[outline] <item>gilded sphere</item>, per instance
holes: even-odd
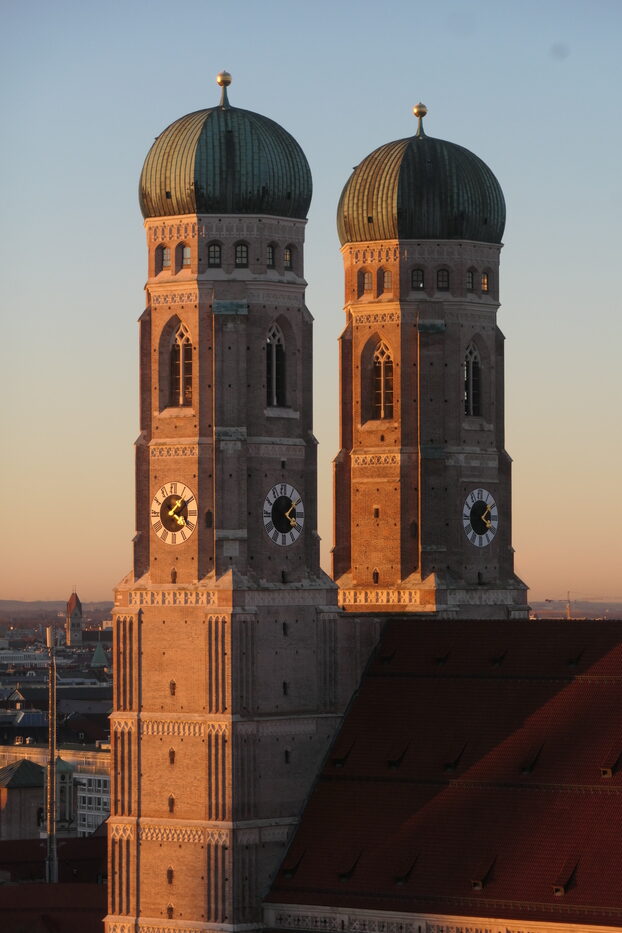
[[[231,85],[232,81],[232,77],[230,73],[226,71],[222,71],[217,75],[216,80],[217,84],[221,87],[227,87]]]
[[[413,113],[416,118],[423,117],[427,114],[427,107],[423,103],[419,102],[413,108]]]

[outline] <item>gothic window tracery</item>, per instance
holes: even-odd
[[[464,407],[465,415],[470,416],[481,416],[481,362],[479,353],[476,346],[472,343],[466,349],[464,361]]]
[[[377,346],[373,358],[373,389],[372,418],[377,420],[393,418],[393,362],[391,352],[385,341],[381,340]]]
[[[277,324],[273,323],[268,332],[266,339],[266,373],[267,407],[286,407],[285,376],[285,344],[283,334]]]
[[[180,323],[173,337],[170,353],[170,385],[169,406],[174,407],[192,406],[192,342],[187,328],[184,324]]]

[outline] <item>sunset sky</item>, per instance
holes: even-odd
[[[113,586],[129,570],[134,521],[133,444],[137,427],[137,319],[143,309],[147,257],[136,189],[142,163],[155,136],[182,114],[217,104],[216,72],[231,71],[230,103],[274,118],[298,140],[310,161],[314,184],[306,247],[307,302],[315,318],[315,431],[320,443],[320,527],[327,570],[332,533],[332,459],[337,451],[337,337],[344,323],[342,269],[335,223],[336,202],[353,166],[380,144],[415,133],[414,103],[427,104],[426,132],[472,149],[492,168],[504,189],[508,216],[502,255],[500,326],[506,338],[506,444],[514,462],[514,541],[517,573],[531,586],[531,598],[622,598],[622,329],[620,221],[622,214],[622,123],[620,119],[622,4],[617,0],[435,0],[237,2],[137,0],[3,0],[0,57],[3,141],[0,154],[3,339],[0,343],[3,518],[0,599],[66,599],[75,583],[82,600],[110,599]]]

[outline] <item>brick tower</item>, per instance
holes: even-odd
[[[260,923],[260,900],[281,858],[317,770],[369,652],[376,629],[339,613],[336,587],[320,569],[316,514],[316,442],[312,432],[311,316],[306,307],[303,253],[305,220],[311,196],[311,177],[305,156],[295,140],[272,120],[228,104],[229,74],[217,77],[223,93],[218,106],[182,117],[162,132],[149,152],[141,175],[140,197],[145,223],[149,263],[145,311],[140,319],[140,433],[136,446],[136,528],[133,569],[117,588],[113,615],[115,682],[112,724],[113,783],[109,839],[109,932],[252,929]]]
[[[504,407],[503,336],[495,322],[499,301],[499,257],[505,220],[504,197],[495,176],[479,158],[460,146],[425,136],[422,124],[425,106],[413,108],[419,122],[416,136],[384,145],[361,162],[344,188],[337,214],[345,271],[346,326],[341,338],[341,449],[335,461],[335,541],[333,565],[343,607],[351,610],[432,612],[447,617],[510,618],[527,616],[526,587],[514,574],[511,535],[510,459],[504,448]]]

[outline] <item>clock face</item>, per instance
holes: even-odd
[[[279,483],[273,487],[266,496],[263,505],[263,521],[266,532],[272,541],[279,546],[288,546],[295,543],[301,534],[304,526],[304,506],[299,492],[292,486],[286,483]]]
[[[468,494],[462,510],[462,520],[465,533],[470,542],[475,546],[480,548],[489,545],[497,533],[499,518],[497,506],[492,494],[485,489],[479,487]]]
[[[151,506],[151,522],[154,533],[165,543],[171,545],[179,545],[188,539],[195,529],[197,520],[197,504],[194,494],[184,482],[170,482],[164,484],[158,491],[154,497]]]

